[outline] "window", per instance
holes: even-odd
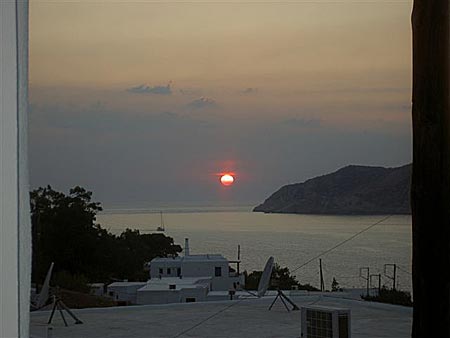
[[[220,267],[215,267],[215,277],[219,277],[222,276],[222,268]]]
[[[167,268],[167,274],[170,275],[171,273],[171,268]]]
[[[159,268],[159,274],[163,274],[163,268]]]
[[[186,299],[186,303],[195,302],[196,302],[196,298],[194,297],[187,297]]]
[[[181,275],[181,268],[177,268],[177,276],[180,277]]]

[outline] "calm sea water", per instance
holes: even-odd
[[[292,271],[313,257],[343,241],[363,229],[383,218],[383,216],[329,216],[272,214],[254,213],[248,208],[210,208],[178,208],[166,209],[163,214],[166,229],[165,234],[174,238],[177,244],[184,245],[184,238],[189,238],[191,253],[219,253],[230,259],[237,259],[237,245],[241,245],[241,269],[249,271],[262,270],[268,257],[273,255],[278,264],[288,267]],[[326,288],[330,288],[334,276],[342,287],[364,287],[366,282],[358,276],[360,267],[370,267],[370,274],[382,274],[382,282],[392,287],[392,281],[383,276],[384,264],[395,263],[400,267],[397,271],[398,287],[405,290],[411,290],[411,216],[394,216],[322,257],[323,270]],[[127,228],[138,229],[143,233],[154,232],[160,223],[160,214],[143,210],[110,210],[99,214],[97,220],[102,226],[114,233],[119,233]],[[294,273],[301,283],[309,283],[315,286],[319,286],[319,261],[315,260]],[[373,277],[374,286],[378,281]]]

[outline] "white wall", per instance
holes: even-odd
[[[179,290],[145,290],[137,292],[137,304],[145,305],[156,304],[160,304],[179,303],[186,302],[186,298],[195,298],[197,302],[202,301],[206,301],[207,297],[207,286],[200,288],[187,288]]]
[[[0,5],[0,181],[0,337],[28,337],[29,317],[29,303],[31,258],[31,235],[30,226],[27,151],[27,127],[28,45],[28,0],[1,0]]]
[[[164,262],[159,262],[151,263],[150,268],[150,277],[153,278],[158,278],[160,274],[161,276],[162,277],[177,277],[177,269],[182,267],[181,266],[181,261],[179,260],[172,260],[174,261]],[[167,268],[171,268],[171,273],[167,275]],[[159,272],[160,267],[161,268],[163,269],[163,273],[161,275]]]
[[[202,262],[188,261],[183,263],[182,268],[182,276],[189,277],[212,276],[212,286],[211,290],[217,291],[222,290],[227,291],[232,287],[234,279],[229,278],[229,267],[227,261],[220,261]],[[221,276],[216,278],[215,274],[215,270],[216,266],[221,268]]]
[[[202,301],[206,301],[208,291],[206,287],[202,288],[198,288],[192,289],[189,288],[181,290],[181,302],[186,302],[186,298],[195,298],[195,301],[198,302]]]
[[[180,303],[180,290],[166,290],[164,291],[160,290],[156,291],[155,289],[151,291],[137,291],[137,304],[145,305],[154,304]]]
[[[127,301],[133,304],[137,304],[136,303],[137,290],[141,288],[146,285],[146,283],[142,283],[142,284],[131,285],[115,286],[108,286],[107,289],[107,296],[112,298],[116,301]],[[114,296],[111,296],[110,293],[111,291],[114,292]]]
[[[181,275],[184,277],[212,277],[212,290],[217,291],[221,290],[226,291],[233,287],[233,282],[240,282],[243,286],[244,282],[243,275],[236,277],[229,277],[229,268],[228,261],[224,260],[216,261],[207,261],[185,260],[183,261],[177,260],[166,262],[152,262],[150,266],[150,274],[151,278],[158,278],[159,274],[159,268],[163,268],[163,272],[162,277],[177,277],[177,268],[181,266]],[[221,267],[222,274],[219,278],[215,276],[215,267]],[[167,267],[171,268],[171,274],[167,275]]]

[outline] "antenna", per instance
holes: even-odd
[[[240,273],[240,245],[238,245],[237,258],[237,272],[239,276]]]
[[[39,294],[38,299],[36,303],[36,308],[39,309],[43,307],[47,301],[49,297],[49,293],[50,281],[54,264],[53,262],[52,262],[47,273],[43,286],[40,293]]]
[[[322,267],[322,259],[319,259],[320,273],[320,291],[323,292],[325,291],[325,287],[324,283]]]
[[[264,295],[267,290],[272,272],[273,268],[273,264],[274,260],[273,257],[270,257],[267,263],[264,271],[261,278],[258,289],[258,296],[260,297]],[[299,310],[299,307],[288,297],[284,294],[282,290],[280,290],[277,280],[277,284],[278,288],[277,291],[277,295],[269,307],[269,312],[277,300],[280,299],[287,311],[290,312],[290,310],[287,304],[288,302],[292,307],[292,311]],[[262,295],[259,294],[262,293]]]
[[[384,273],[385,277],[389,278],[389,279],[393,280],[393,290],[396,290],[396,275],[397,265],[393,263],[394,264],[384,264]],[[393,276],[388,275],[387,272],[387,267],[391,267],[392,265],[393,269]]]
[[[272,272],[274,263],[274,259],[271,255],[268,260],[266,264],[260,280],[258,285],[257,296],[259,297],[263,297],[268,289]]]
[[[369,296],[369,292],[370,276],[370,268],[368,267],[360,267],[359,270],[359,277],[364,279],[365,281],[366,279],[366,295]],[[366,276],[363,275],[363,272],[366,271]]]
[[[370,285],[372,288],[372,277],[374,277],[378,278],[378,295],[380,295],[381,291],[381,274],[371,274],[370,277]]]

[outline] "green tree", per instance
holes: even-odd
[[[272,271],[271,277],[271,281],[269,287],[270,290],[279,289],[286,290],[290,290],[293,286],[297,286],[299,290],[318,291],[318,289],[314,287],[309,284],[301,284],[298,280],[297,282],[296,276],[291,274],[290,270],[286,267],[282,267],[276,263],[275,264]],[[246,281],[245,285],[246,289],[251,290],[256,290],[258,286],[262,273],[262,271],[254,271],[251,273],[246,275]]]
[[[148,273],[143,270],[144,263],[150,261],[156,257],[175,257],[183,249],[178,245],[174,245],[173,238],[160,234],[140,234],[139,230],[126,229],[117,239],[118,245],[120,249],[120,258],[117,262],[117,277],[138,280],[144,280],[148,279]]]
[[[31,192],[32,233],[33,237],[33,279],[42,280],[51,262],[55,262],[55,266],[57,270],[62,268],[71,274],[87,274],[95,270],[95,258],[91,256],[96,250],[98,227],[95,223],[97,212],[102,210],[100,203],[91,202],[92,193],[78,186],[70,190],[68,195],[55,191],[48,185],[46,188],[39,188]]]
[[[51,262],[55,262],[55,274],[65,272],[59,280],[68,281],[71,276],[78,281],[82,280],[97,281],[107,281],[112,278],[147,280],[148,274],[142,270],[144,263],[156,257],[176,256],[182,250],[179,245],[175,245],[173,239],[162,234],[140,234],[138,230],[127,229],[119,236],[113,235],[96,223],[96,213],[102,210],[100,203],[91,201],[92,193],[80,187],[76,187],[70,190],[68,195],[58,192],[49,187],[39,188],[31,192],[31,202],[33,246],[32,280],[37,283],[42,281]]]
[[[331,286],[331,290],[334,292],[336,291],[340,291],[342,290],[339,285],[339,284],[335,278],[334,276],[332,282]]]

